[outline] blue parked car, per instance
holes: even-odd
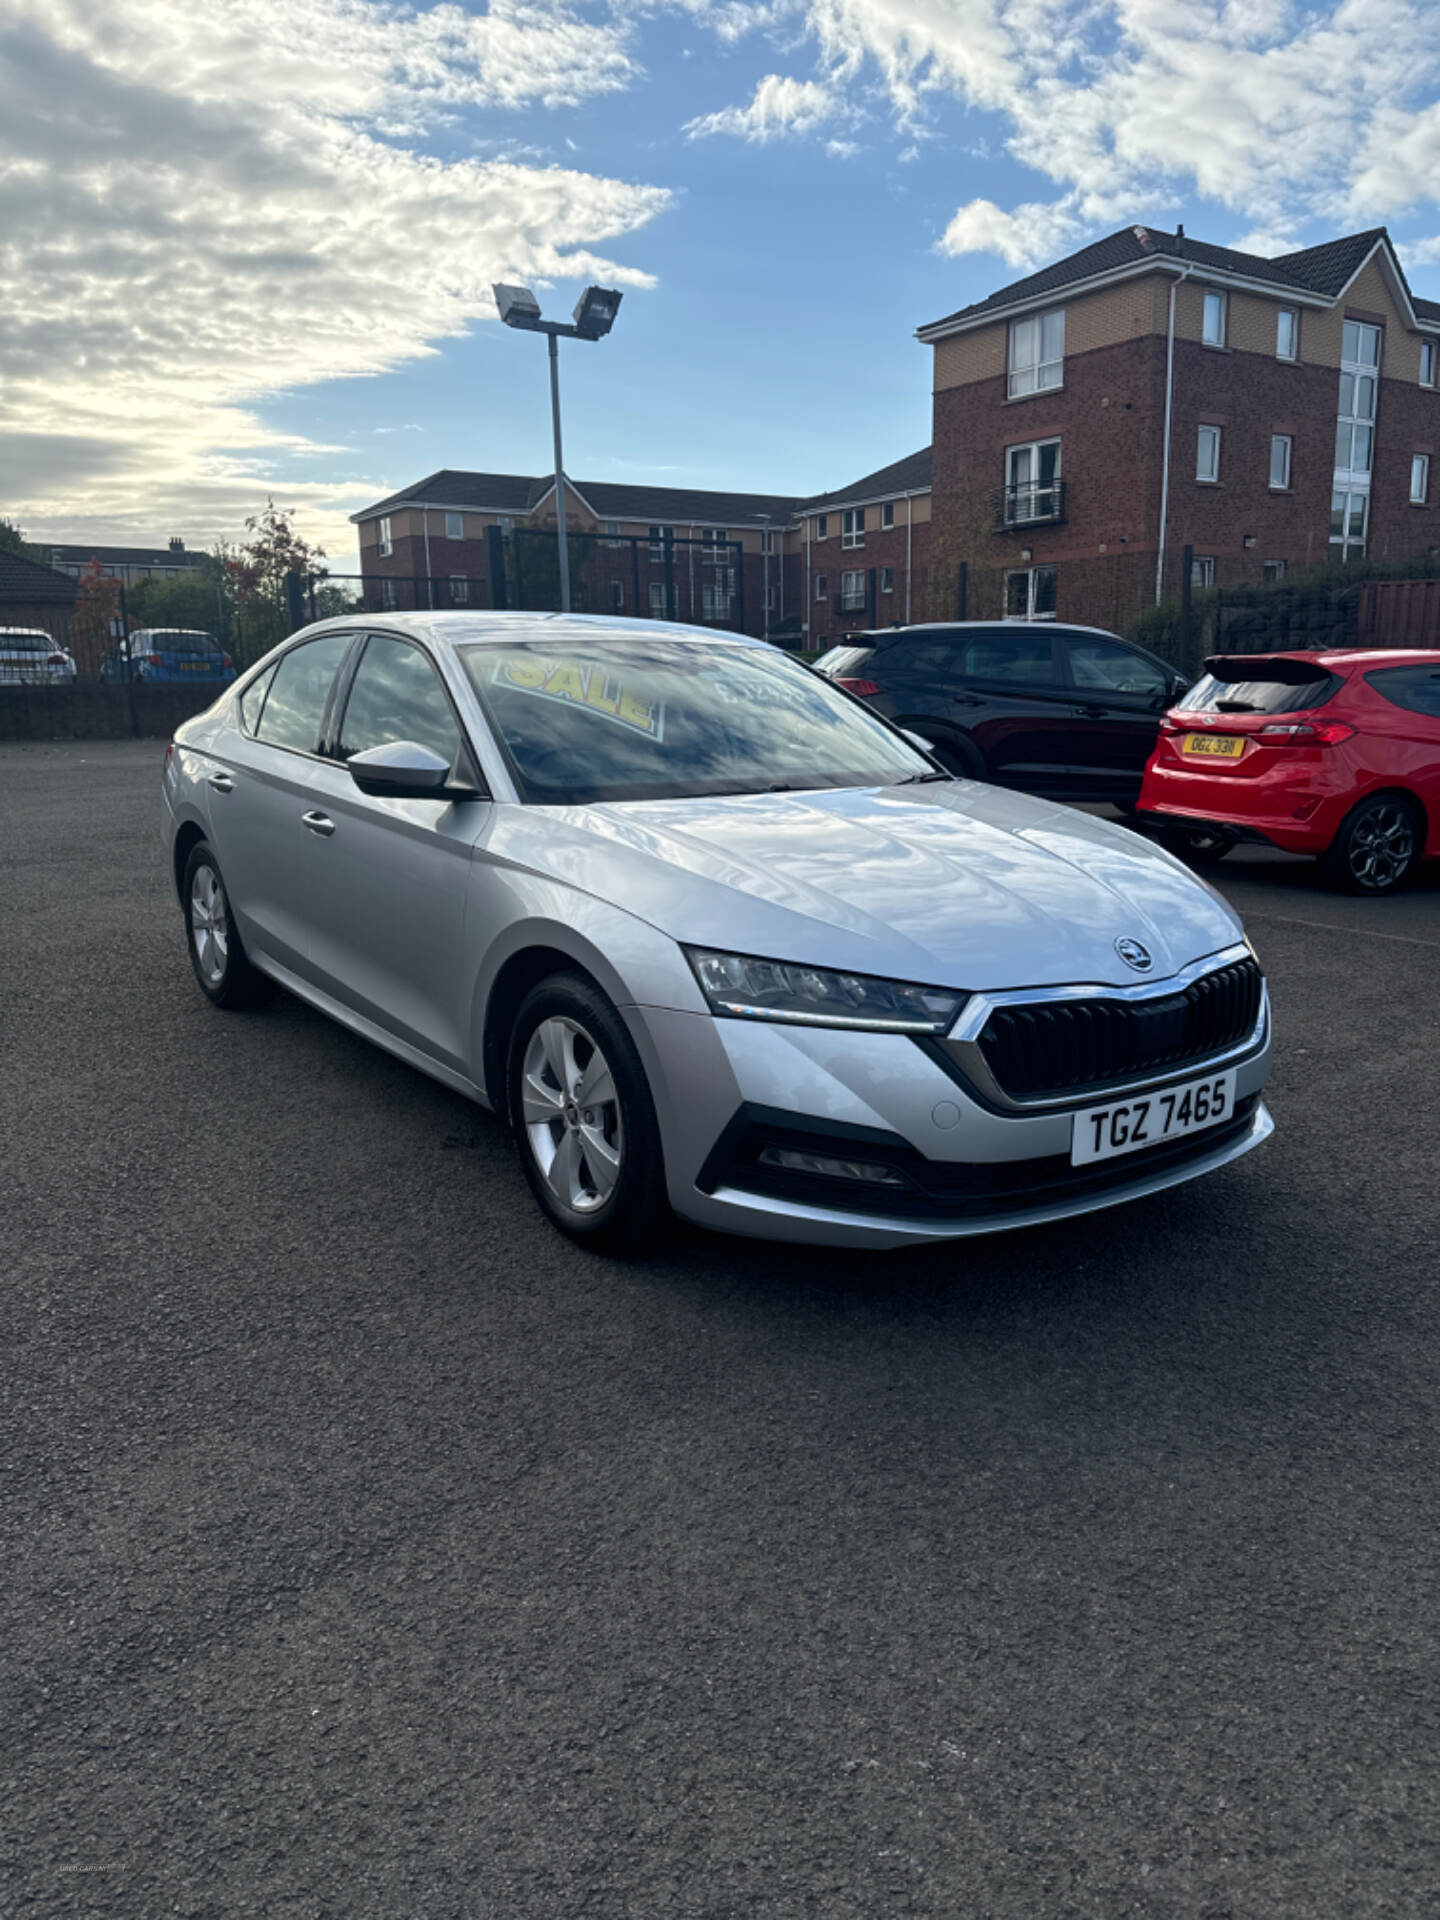
[[[212,634],[198,630],[152,628],[136,630],[110,650],[101,665],[102,682],[175,683],[193,681],[229,683],[237,677],[233,662]]]

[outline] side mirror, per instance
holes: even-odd
[[[424,746],[411,741],[399,741],[365,750],[348,758],[346,765],[359,790],[374,797],[409,798],[441,798],[450,776],[449,764]]]
[[[901,729],[905,738],[925,753],[934,755],[934,743],[913,730]]]

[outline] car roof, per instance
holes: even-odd
[[[42,638],[48,641],[53,639],[46,629],[12,626],[0,626],[0,637],[9,636],[21,636],[29,638]]]
[[[301,630],[308,636],[335,630],[380,629],[454,644],[499,643],[530,637],[556,641],[603,638],[640,641],[668,638],[761,649],[771,652],[784,651],[763,640],[735,632],[681,623],[631,617],[520,611],[479,612],[447,611],[404,613],[381,610],[368,610],[313,623]]]
[[[1057,631],[1092,634],[1138,646],[1109,630],[1063,620],[1009,620],[998,618],[987,620],[946,620],[859,631],[839,638],[833,644],[838,646],[863,641],[877,641],[898,636],[936,632],[1009,630],[1030,631]]]

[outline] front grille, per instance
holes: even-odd
[[[1263,981],[1255,960],[1247,958],[1212,971],[1172,994],[1135,1001],[1101,998],[998,1007],[991,1014],[979,1038],[980,1049],[994,1081],[1011,1100],[1084,1093],[1157,1075],[1232,1050],[1250,1036],[1259,1018]]]

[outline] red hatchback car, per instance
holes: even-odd
[[[1219,859],[1240,841],[1262,842],[1324,859],[1337,886],[1376,895],[1394,889],[1421,858],[1440,856],[1440,650],[1308,652],[1208,658],[1203,676],[1161,723],[1159,740],[1144,777],[1138,813],[1186,856],[1198,860]]]

